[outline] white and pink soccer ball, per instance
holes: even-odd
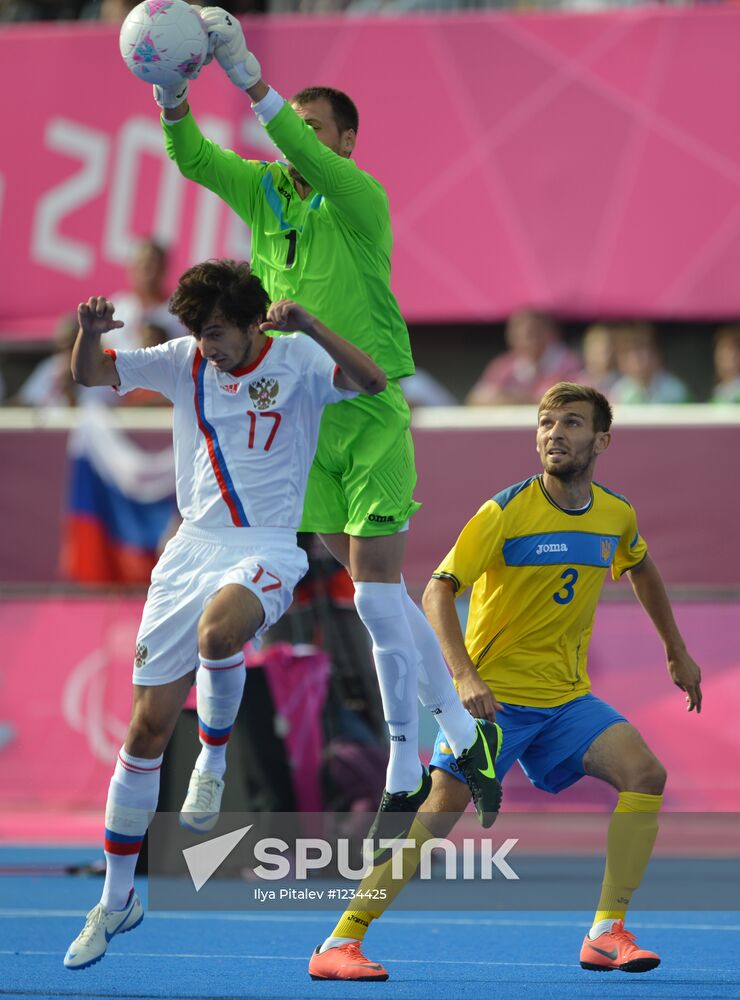
[[[206,59],[208,48],[207,32],[194,8],[184,0],[144,0],[129,13],[122,26],[119,38],[120,53],[130,71],[144,81],[164,87],[174,86],[200,69]]]

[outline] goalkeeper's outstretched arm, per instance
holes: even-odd
[[[255,56],[248,50],[241,26],[236,18],[220,7],[202,7],[199,12],[209,37],[209,61],[214,57],[234,85],[239,89],[248,93],[255,104],[268,94],[269,87],[261,78],[261,67]],[[155,100],[162,108],[167,121],[176,121],[184,117],[190,109],[187,100],[188,80],[183,80],[182,85],[170,88],[154,87]]]
[[[263,80],[259,62],[248,49],[241,26],[237,19],[220,7],[203,7],[199,13],[208,32],[210,57],[216,59],[234,86],[249,95],[262,123],[275,143],[299,173],[302,183],[326,196],[358,232],[373,240],[386,238],[389,228],[387,197],[379,184],[361,171],[349,160],[349,152],[340,154],[316,138],[312,129],[307,127],[292,110],[284,111],[286,101]],[[155,98],[162,108],[166,123],[174,123],[186,117],[189,111],[187,100],[188,81],[184,80],[175,88],[155,88]],[[199,177],[198,181],[216,190],[223,197],[223,191]],[[243,218],[249,220],[249,213],[240,212]],[[234,200],[225,199],[235,208]]]

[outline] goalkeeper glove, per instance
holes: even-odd
[[[156,102],[163,110],[176,107],[186,100],[188,93],[189,85],[188,81],[196,79],[201,71],[202,66],[198,66],[178,83],[167,87],[153,85],[153,95]],[[206,65],[213,59],[213,41],[209,35],[208,53],[202,65]],[[196,4],[190,4],[200,16],[202,7]]]
[[[208,33],[209,39],[209,53],[212,50],[214,56],[233,84],[241,90],[245,90],[257,83],[261,78],[261,67],[255,56],[248,50],[241,26],[236,18],[220,7],[205,7],[200,10],[201,19]]]
[[[188,94],[189,84],[187,79],[183,79],[178,84],[167,87],[156,85],[153,86],[153,94],[155,102],[164,110],[174,108],[183,103],[186,99]]]

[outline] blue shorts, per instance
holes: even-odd
[[[554,794],[560,792],[584,776],[583,756],[596,737],[613,724],[628,721],[610,705],[591,694],[586,694],[562,705],[550,708],[536,708],[505,704],[502,711],[497,713],[496,720],[502,729],[503,740],[496,766],[496,775],[501,781],[515,761],[519,761],[527,777],[535,787]],[[452,752],[440,731],[430,762],[430,767],[441,768],[464,782]]]

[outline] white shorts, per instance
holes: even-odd
[[[134,684],[146,686],[164,685],[187,674],[198,665],[198,623],[205,606],[218,590],[228,584],[239,584],[256,595],[264,609],[264,621],[256,634],[256,638],[279,619],[291,604],[294,588],[306,572],[308,564],[305,552],[297,546],[295,530],[277,528],[226,528],[209,530],[183,524],[167,545],[153,571],[137,639],[133,675]]]

